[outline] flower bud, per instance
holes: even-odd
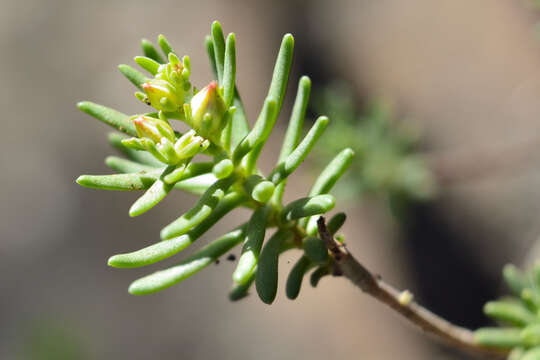
[[[161,79],[153,79],[141,85],[151,105],[158,111],[173,112],[178,111],[183,106],[185,94],[183,89],[175,87],[168,81]]]
[[[160,143],[162,138],[165,138],[173,143],[175,140],[175,134],[173,130],[168,123],[160,119],[142,115],[141,115],[132,120],[135,126],[137,133],[140,138],[147,138],[152,140],[156,143]]]
[[[225,126],[224,116],[227,109],[225,102],[218,88],[218,84],[214,81],[194,95],[191,101],[191,120],[190,118],[192,128],[200,135],[219,143],[221,132]]]

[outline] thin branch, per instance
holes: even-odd
[[[401,292],[390,286],[374,275],[353,257],[343,244],[336,241],[327,229],[324,218],[320,217],[317,222],[319,233],[333,257],[336,267],[340,273],[351,281],[364,292],[370,295],[380,302],[388,306],[425,332],[435,336],[456,348],[478,355],[483,355],[492,358],[503,358],[509,353],[505,350],[484,346],[475,342],[473,332],[468,329],[454,325],[411,300],[404,298]]]

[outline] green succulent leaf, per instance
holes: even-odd
[[[168,57],[169,53],[171,53],[175,54],[175,52],[169,42],[163,34],[159,34],[161,35],[158,35],[158,43],[159,45],[166,57]]]
[[[302,163],[324,131],[328,123],[328,117],[323,116],[318,119],[303,140],[289,156],[274,169],[269,177],[270,180],[276,184],[278,184],[286,178]]]
[[[239,164],[243,157],[258,145],[265,142],[272,130],[275,122],[274,114],[276,110],[276,101],[271,98],[266,98],[263,108],[259,117],[253,128],[239,144],[235,149],[233,155],[233,162],[235,165]]]
[[[333,235],[335,235],[346,221],[346,214],[342,212],[336,214],[328,221],[327,226],[328,231]]]
[[[217,80],[218,77],[217,66],[215,56],[214,44],[213,43],[212,36],[208,35],[205,38],[205,45],[211,68],[214,75]]]
[[[205,192],[194,207],[176,220],[161,230],[161,238],[164,240],[179,236],[185,233],[200,223],[210,215],[220,202],[228,188],[231,186],[234,181],[234,177],[231,177],[217,181],[211,186]]]
[[[278,160],[278,165],[286,160],[286,159],[297,146],[300,138],[310,95],[311,87],[311,80],[306,76],[302,76],[299,82],[297,93],[291,115]],[[274,203],[280,205],[282,200],[284,190],[286,183],[286,178],[277,186],[274,195]]]
[[[485,304],[484,309],[484,313],[489,317],[509,323],[518,326],[524,326],[528,324],[538,322],[539,320],[537,316],[531,312],[523,305],[517,302],[499,300],[501,301],[491,301]]]
[[[158,168],[147,165],[142,164],[137,162],[114,156],[108,156],[105,160],[105,164],[112,169],[121,173],[154,172],[159,171],[163,171],[165,168],[165,166]]]
[[[141,42],[141,46],[143,54],[148,58],[149,58],[161,64],[163,64],[166,62],[151,42],[146,39],[142,39]]]
[[[111,108],[101,105],[87,101],[83,101],[78,103],[77,105],[80,110],[101,121],[114,128],[131,136],[137,136],[136,132],[135,127],[131,121],[128,116]]]
[[[523,290],[523,289],[527,287],[529,282],[524,273],[512,264],[506,264],[503,269],[503,277],[506,283],[515,295],[520,296]]]
[[[133,59],[137,64],[147,71],[152,75],[157,75],[160,64],[153,59],[145,56],[137,56]]]
[[[278,161],[278,163],[285,161],[286,159],[297,146],[300,139],[311,90],[311,80],[306,76],[302,76],[299,81],[297,93],[289,122],[282,146]]]
[[[309,194],[311,196],[328,193],[348,168],[350,165],[354,156],[354,152],[350,148],[346,148],[333,158],[317,178]],[[308,234],[312,234],[316,233],[316,219],[311,218],[309,219],[303,219],[298,223],[303,227],[307,227]]]
[[[288,80],[292,62],[294,46],[294,39],[292,34],[285,34],[282,40],[279,52],[277,57],[269,90],[268,97],[276,100],[277,104],[277,110],[274,116],[277,118],[278,115],[283,103],[285,94],[287,88]]]
[[[244,138],[248,134],[249,130],[246,113],[239,93],[237,88],[235,87],[234,97],[233,102],[233,106],[237,109],[234,113],[232,118],[231,141],[231,149],[234,150],[237,146]]]
[[[330,270],[328,266],[320,266],[314,271],[312,273],[310,277],[310,282],[311,286],[315,288],[323,277],[331,274]]]
[[[236,65],[235,35],[234,33],[230,33],[227,37],[225,50],[223,82],[225,103],[229,106],[232,106],[234,98],[235,87]]]
[[[293,267],[287,279],[286,286],[286,295],[289,299],[293,300],[297,298],[299,294],[301,287],[302,281],[305,274],[311,266],[311,262],[307,256],[302,256],[296,263]]]
[[[332,189],[335,184],[341,177],[350,165],[354,156],[354,152],[351,148],[346,148],[337,155],[332,160],[317,178],[309,194],[311,196],[328,193]]]
[[[319,237],[315,236],[309,236],[303,239],[303,246],[305,254],[312,262],[317,263],[324,263],[328,261],[328,251],[325,244]]]
[[[274,300],[277,294],[278,278],[278,271],[279,257],[282,243],[289,240],[293,236],[290,232],[279,230],[267,241],[262,250],[258,261],[256,279],[256,289],[260,299],[267,304],[271,304]]]
[[[183,235],[178,237],[163,241],[157,243],[136,251],[129,253],[115,255],[109,258],[108,263],[109,266],[117,268],[133,268],[140,267],[152,264],[174,255],[189,245],[192,241],[188,235]]]
[[[334,197],[328,194],[320,195],[302,198],[294,201],[285,206],[282,211],[282,220],[286,220],[289,221],[315,215],[323,214],[329,211],[334,207],[335,203]]]
[[[98,175],[82,175],[77,178],[76,181],[80,186],[91,188],[106,190],[113,190],[126,191],[143,190],[148,189],[156,180],[159,175],[158,173],[132,173],[130,174]]]
[[[215,63],[218,77],[218,81],[221,86],[223,83],[224,66],[226,45],[225,42],[223,32],[221,25],[218,21],[213,21],[211,28],[211,37],[213,45]]]
[[[480,344],[486,346],[506,349],[511,348],[522,345],[522,341],[520,335],[521,330],[518,328],[482,328],[475,331],[474,336],[475,341]]]
[[[162,241],[134,252],[116,255],[109,259],[109,266],[118,267],[124,268],[129,267],[137,267],[149,265],[174,255],[194,242],[227,213],[239,204],[244,199],[241,195],[232,193],[225,197],[214,213],[193,229],[188,233],[172,239]],[[245,228],[243,225],[238,228],[243,232]]]
[[[153,293],[169,287],[195,274],[214,262],[221,256],[238,244],[243,239],[243,230],[239,229],[229,233],[221,237],[199,250],[193,255],[176,266],[163,270],[159,271],[135,281],[129,286],[129,293],[136,295],[141,295]]]
[[[150,80],[149,78],[148,78],[143,74],[137,70],[130,66],[125,64],[122,64],[118,66],[119,71],[134,85],[139,89],[143,91],[142,84]]]
[[[78,184],[85,187],[102,189],[107,190],[119,190],[124,191],[145,190],[151,187],[153,183],[157,180],[163,169],[155,169],[148,172],[144,170],[138,172],[126,174],[102,175],[82,175],[76,180]],[[190,163],[182,175],[181,181],[174,184],[174,188],[197,194],[203,193],[212,184],[216,181],[215,176],[205,173],[211,169],[212,163]],[[129,163],[129,166],[136,166],[136,163]]]
[[[539,360],[540,358],[540,347],[537,347],[533,348],[524,352],[519,359],[520,360]],[[508,358],[510,359],[508,360],[514,360],[512,359]]]
[[[246,283],[242,284],[238,284],[234,283],[233,284],[232,288],[229,293],[229,299],[232,301],[238,301],[248,296],[248,292],[254,281],[256,277],[257,268],[255,270]]]
[[[128,214],[132,217],[138,216],[146,212],[163,200],[173,187],[174,184],[170,184],[166,183],[163,179],[164,177],[175,169],[175,166],[168,166],[159,177],[152,185],[131,207]]]
[[[262,206],[254,211],[248,223],[245,239],[237,266],[233,274],[233,281],[238,284],[243,284],[247,282],[254,271],[257,265],[259,257],[266,231],[266,227],[270,210],[270,206]]]

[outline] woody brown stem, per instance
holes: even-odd
[[[356,260],[343,244],[337,242],[327,229],[324,218],[320,217],[317,222],[319,234],[329,250],[334,260],[335,265],[340,273],[363,291],[380,302],[386,305],[428,334],[432,335],[452,346],[470,353],[491,358],[503,358],[507,355],[507,351],[478,344],[474,339],[473,331],[453,324],[426,309],[413,301],[405,301],[400,297],[402,293],[372,274],[369,270]]]

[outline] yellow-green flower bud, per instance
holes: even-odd
[[[181,62],[174,53],[169,53],[168,58],[169,62],[165,64],[159,65],[158,72],[155,76],[156,79],[161,79],[167,81],[176,88],[178,89],[187,91],[190,86],[189,80],[190,72],[190,64],[189,57],[186,56],[185,55]]]
[[[191,116],[190,120],[192,128],[200,135],[213,141],[219,142],[221,132],[225,126],[224,116],[227,109],[227,107],[218,87],[218,83],[214,81],[194,95],[190,103],[191,111]]]
[[[161,79],[153,79],[141,85],[150,103],[155,109],[159,111],[172,112],[179,111],[183,105],[185,94],[184,90],[174,86],[168,81]]]
[[[140,115],[132,120],[135,126],[137,133],[140,138],[147,138],[153,140],[156,144],[161,142],[161,138],[165,138],[171,142],[175,142],[175,134],[173,130],[169,124],[163,120],[155,118],[148,116]]]

